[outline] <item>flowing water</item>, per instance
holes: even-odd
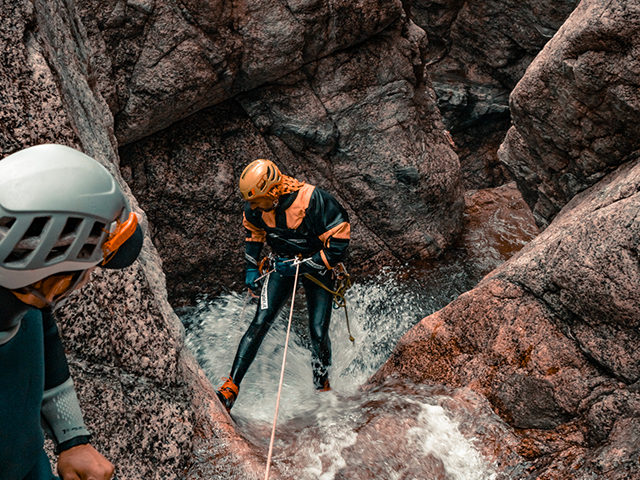
[[[362,388],[368,379],[388,358],[400,337],[423,318],[445,306],[462,293],[472,288],[481,278],[533,238],[536,231],[520,218],[509,220],[494,215],[484,225],[485,233],[473,238],[474,247],[482,246],[482,267],[477,260],[471,264],[460,255],[425,269],[382,270],[376,278],[356,282],[346,295],[351,332],[356,342],[350,342],[343,308],[334,310],[330,332],[334,361],[330,370],[331,392],[316,393],[313,389],[306,321],[307,315],[302,288],[297,292],[272,459],[273,467],[286,480],[483,480],[503,478],[505,464],[516,464],[511,453],[498,452],[511,430],[496,417],[486,402],[469,390],[419,386],[391,381],[380,387]],[[228,375],[236,349],[254,314],[257,305],[240,294],[230,293],[214,299],[202,299],[193,310],[181,312],[187,333],[187,342],[214,386],[222,384],[221,377]],[[256,358],[243,381],[238,399],[231,412],[239,433],[267,457],[283,356],[288,310],[288,305],[267,335]],[[502,253],[506,241],[512,251]]]
[[[456,276],[449,273],[449,289],[440,287],[438,297],[427,290],[416,291],[390,271],[366,283],[357,283],[347,293],[347,303],[351,332],[356,342],[350,341],[343,309],[334,310],[330,332],[333,352],[333,362],[330,372],[332,391],[316,393],[312,385],[311,359],[306,336],[306,310],[303,291],[299,290],[296,299],[273,453],[273,466],[285,477],[298,480],[430,479],[481,480],[495,478],[493,470],[477,449],[474,436],[461,434],[459,413],[447,407],[452,397],[432,389],[393,384],[365,391],[360,388],[388,357],[401,336],[421,319],[458,296]],[[218,386],[229,372],[237,346],[257,307],[238,294],[231,293],[212,300],[202,300],[194,310],[182,316],[187,328],[187,343],[214,385]],[[239,431],[258,449],[268,450],[282,362],[288,315],[288,307],[269,332],[243,382],[238,399],[231,412]]]

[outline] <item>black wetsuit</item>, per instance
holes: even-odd
[[[253,211],[246,201],[244,213],[244,224],[247,231],[246,248],[247,266],[256,265],[265,239],[276,256],[292,258],[298,254],[311,259],[311,264],[318,268],[311,275],[333,291],[334,285],[331,269],[345,259],[350,239],[350,227],[347,213],[332,195],[310,185],[304,185],[300,191],[280,196],[277,208],[270,212]],[[287,300],[291,297],[295,278],[272,272],[264,283],[258,308],[252,322],[240,343],[229,375],[235,384],[239,386],[255,356],[268,330]],[[309,314],[309,326],[312,351],[312,369],[316,388],[322,388],[328,377],[327,369],[331,364],[331,344],[328,333],[330,324],[333,295],[305,276],[301,276],[301,282],[304,286]]]
[[[71,376],[59,333],[52,313],[49,309],[38,310],[21,302],[8,290],[0,287],[0,332],[7,332],[19,325],[18,329],[11,339],[0,345],[0,479],[5,480],[54,480],[49,461],[43,449],[44,437],[41,425],[41,410],[44,392],[64,384]],[[60,451],[64,450],[70,443],[57,445]],[[83,436],[78,443],[86,443],[89,439]],[[71,442],[77,444],[79,436]]]

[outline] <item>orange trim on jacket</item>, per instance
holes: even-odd
[[[313,185],[305,184],[299,191],[294,201],[286,210],[286,218],[287,228],[294,230],[298,228],[302,222],[305,216],[305,212],[309,204],[313,192],[315,188]],[[264,241],[265,234],[264,230],[258,229],[247,221],[245,216],[243,216],[243,225],[252,232],[252,240],[246,241]],[[262,219],[269,228],[276,228],[276,224],[275,209],[267,212],[262,212]],[[255,238],[262,238],[262,240],[258,240]],[[252,228],[248,227],[249,224]]]
[[[246,216],[243,212],[243,226],[250,232],[251,236],[244,239],[248,242],[258,242],[263,243],[266,239],[266,231],[257,227],[252,224],[246,219]],[[274,221],[275,224],[275,218]]]
[[[294,203],[286,210],[286,216],[287,228],[292,229],[297,229],[304,219],[306,210],[308,206],[313,192],[315,188],[313,185],[305,184],[299,191]]]
[[[340,239],[350,241],[350,224],[347,222],[343,222],[329,230],[323,234],[319,238],[323,243],[325,248],[330,248],[330,243],[332,238]],[[323,250],[319,252],[322,259],[326,267],[331,270],[333,268],[330,264]]]
[[[347,213],[331,194],[312,185],[305,185],[297,192],[282,196],[278,205],[270,213],[250,208],[249,202],[245,203],[243,224],[247,232],[246,245],[254,245],[266,241],[277,256],[289,256],[297,255],[310,256],[316,265],[323,265],[330,269],[343,259],[350,241],[350,226]]]
[[[331,238],[350,240],[350,224],[347,222],[343,222],[329,230],[323,234],[319,237],[325,246],[325,247],[329,247],[329,242]]]

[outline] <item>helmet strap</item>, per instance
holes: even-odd
[[[27,286],[11,291],[18,299],[24,303],[40,309],[54,306],[67,297],[72,292],[84,281],[88,279],[88,277],[93,269],[87,269],[89,270],[79,271],[56,275],[53,275]]]
[[[120,247],[135,233],[137,227],[138,221],[137,215],[133,212],[130,212],[126,221],[122,222],[116,220],[117,226],[113,232],[108,232],[109,234],[107,241],[102,245],[103,257],[102,265],[106,265],[115,255]]]

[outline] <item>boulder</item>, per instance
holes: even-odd
[[[469,387],[487,398],[497,414],[515,428],[522,440],[520,454],[533,461],[535,474],[528,478],[565,478],[569,471],[571,478],[625,478],[640,474],[637,461],[639,443],[634,427],[640,404],[637,385],[640,378],[640,360],[636,353],[640,345],[640,267],[637,260],[640,247],[640,161],[634,160],[576,197],[566,206],[547,229],[513,257],[484,278],[476,288],[462,295],[448,306],[424,319],[404,336],[389,359],[369,381],[373,384],[383,383],[390,376],[420,383],[441,383],[456,388]]]
[[[510,103],[513,125],[499,151],[499,157],[515,178],[540,227],[545,228],[574,195],[596,183],[623,163],[630,161],[629,155],[640,147],[640,127],[637,121],[640,110],[640,64],[637,53],[640,38],[637,33],[640,25],[640,7],[635,3],[622,0],[604,3],[593,0],[584,0],[536,58],[511,94]]]
[[[421,58],[425,33],[403,16],[378,35],[348,50],[332,53],[264,86],[238,95],[233,99],[201,111],[164,130],[120,148],[122,173],[150,218],[152,236],[165,264],[171,301],[175,305],[192,304],[196,296],[243,285],[243,230],[241,224],[242,203],[236,185],[244,166],[256,158],[270,158],[285,172],[333,193],[347,209],[352,223],[352,266],[360,273],[379,266],[437,257],[454,242],[462,227],[463,196],[458,159],[447,142]]]
[[[119,468],[117,473],[121,478],[144,479],[181,479],[197,454],[213,451],[223,459],[218,465],[219,478],[260,478],[255,467],[263,462],[254,456],[244,440],[235,433],[232,421],[216,398],[213,389],[182,340],[182,326],[168,302],[160,258],[147,234],[140,259],[127,269],[120,271],[95,271],[92,282],[55,311],[87,426],[93,434],[92,444]],[[72,146],[95,158],[110,170],[129,197],[132,207],[146,219],[119,172],[112,117],[106,102],[97,90],[91,56],[86,47],[86,34],[71,1],[11,1],[11,14],[0,19],[0,34],[4,60],[0,65],[4,99],[3,128],[0,133],[3,156],[36,144],[51,142]],[[47,450],[52,454],[52,443],[48,441]]]
[[[462,1],[414,0],[409,11],[413,21],[427,32],[428,43],[426,60],[445,125],[454,138],[461,161],[465,188],[487,188],[507,183],[512,178],[507,170],[498,160],[496,153],[510,125],[509,95],[532,61],[560,27],[577,4],[576,0],[549,1],[481,0]]]
[[[81,18],[91,34],[89,44],[98,60],[97,81],[115,116],[115,134],[121,146],[154,133],[204,108],[221,103],[240,92],[250,90],[297,70],[304,64],[361,42],[381,31],[402,14],[401,1],[363,0],[339,0],[328,3],[316,0],[241,2],[190,0],[185,1],[165,0],[107,1],[79,0]]]

